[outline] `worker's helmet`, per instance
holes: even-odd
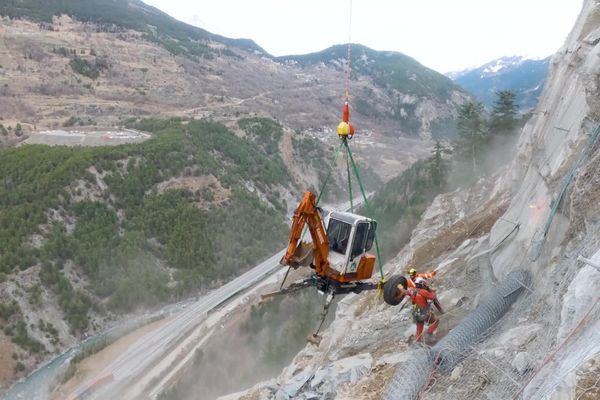
[[[408,270],[410,276],[413,277],[416,275],[416,269],[412,268],[410,268],[409,271]]]
[[[427,281],[423,278],[421,277],[417,277],[415,280],[415,286],[420,288],[422,287],[426,287],[427,285]]]

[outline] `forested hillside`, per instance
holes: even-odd
[[[285,220],[291,206],[287,201],[307,187],[304,180],[313,176],[317,186],[332,166],[329,152],[314,140],[286,134],[291,147],[288,151],[297,155],[296,166],[301,166],[305,176],[297,177],[293,167],[285,163],[278,150],[285,136],[280,125],[273,120],[260,118],[239,119],[234,132],[218,122],[176,119],[150,119],[132,122],[132,126],[153,134],[153,138],[143,143],[108,147],[78,147],[27,145],[0,151],[0,240],[3,244],[0,254],[0,291],[4,294],[0,304],[0,323],[6,335],[26,353],[39,355],[58,350],[68,334],[44,318],[44,310],[57,304],[74,335],[99,329],[98,322],[107,316],[178,299],[210,288],[240,273],[281,248],[287,238],[288,230]],[[32,313],[27,316],[32,326],[23,325],[27,313],[23,308],[40,311],[39,322]]]

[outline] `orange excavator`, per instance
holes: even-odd
[[[308,190],[295,211],[289,237],[289,243],[286,251],[280,262],[284,266],[292,268],[309,267],[314,271],[310,277],[294,283],[279,291],[263,295],[263,298],[294,292],[309,287],[315,287],[327,296],[322,319],[316,332],[309,336],[308,340],[318,346],[320,340],[319,331],[324,321],[329,306],[337,294],[359,293],[365,290],[372,290],[380,287],[379,283],[363,281],[372,277],[376,257],[368,252],[374,243],[377,224],[375,220],[352,213],[334,211],[323,215],[324,211],[316,205],[316,195]],[[302,241],[302,234],[306,226],[313,241]]]
[[[326,230],[321,213],[324,211],[316,206],[316,197],[314,193],[307,191],[295,211],[286,252],[282,259],[280,264],[296,268],[302,266],[309,266],[315,271],[315,275],[322,280],[323,285],[332,287],[332,291],[339,293],[359,292],[362,286],[360,281],[371,278],[375,262],[375,256],[368,253],[374,242],[377,222],[369,218],[346,212],[332,212],[327,215],[328,223]],[[301,242],[302,231],[307,225],[312,239],[312,243]]]
[[[373,219],[352,213],[335,211],[327,213],[317,206],[318,200],[313,192],[307,191],[295,211],[289,237],[289,242],[285,253],[280,262],[284,266],[289,266],[288,271],[293,268],[310,267],[314,272],[308,277],[283,288],[287,275],[283,279],[280,290],[262,295],[263,299],[276,295],[290,293],[309,287],[315,287],[326,296],[322,319],[315,333],[309,336],[308,341],[318,345],[321,339],[318,333],[322,326],[331,303],[336,295],[361,292],[365,290],[383,289],[383,299],[389,304],[394,305],[399,303],[395,295],[399,281],[395,278],[389,284],[383,280],[383,272],[379,264],[381,278],[380,282],[366,281],[372,277],[376,259],[375,255],[368,253],[376,242],[377,222]],[[341,141],[340,149],[346,149],[349,190],[352,209],[352,195],[350,181],[350,163],[351,163],[360,187],[364,202],[368,209],[368,201],[364,192],[348,143],[354,134],[354,128],[349,120],[349,107],[347,99],[343,106],[342,121],[337,128],[337,134]],[[301,240],[306,227],[310,233],[311,242]]]

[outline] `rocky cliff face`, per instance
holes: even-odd
[[[386,268],[388,274],[403,272],[409,262],[421,270],[438,269],[436,284],[445,310],[439,336],[451,329],[514,269],[526,269],[532,274],[532,283],[526,287],[526,293],[494,327],[481,338],[468,338],[472,343],[462,362],[448,375],[430,371],[415,371],[427,376],[419,398],[504,399],[597,399],[600,395],[597,380],[600,363],[600,271],[577,260],[580,254],[600,264],[600,139],[598,135],[600,119],[599,83],[600,73],[600,1],[587,0],[573,30],[562,49],[552,58],[548,80],[534,116],[524,128],[512,162],[498,175],[481,181],[472,188],[442,195],[437,198],[413,233],[412,240]],[[345,297],[338,305],[336,319],[325,333],[320,348],[308,344],[278,378],[230,398],[303,398],[374,399],[382,396],[397,370],[405,368],[414,327],[407,311],[381,304],[375,293]]]

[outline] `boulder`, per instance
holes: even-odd
[[[295,398],[296,395],[300,390],[313,376],[313,372],[310,370],[304,370],[294,375],[291,380],[286,381],[276,393],[276,399],[286,400],[291,398]]]
[[[532,365],[530,355],[526,352],[519,352],[512,361],[511,365],[518,373],[522,375],[526,372],[530,370]]]

